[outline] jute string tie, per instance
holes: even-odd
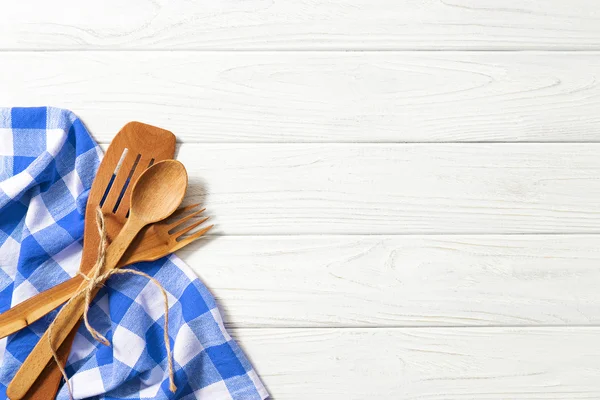
[[[85,326],[94,339],[107,346],[111,345],[107,339],[89,324],[88,313],[95,289],[103,285],[106,280],[113,275],[120,274],[134,274],[147,278],[159,288],[162,294],[164,302],[165,323],[164,330],[164,339],[168,362],[169,384],[170,391],[174,393],[177,389],[174,380],[174,376],[173,357],[168,334],[169,309],[167,293],[158,280],[143,272],[132,269],[114,269],[102,274],[106,260],[106,250],[108,246],[108,239],[105,224],[104,216],[99,206],[96,211],[96,224],[100,238],[97,260],[92,270],[93,272],[92,276],[88,276],[80,272],[79,273],[86,282],[71,298],[65,305],[65,306],[83,296],[85,297],[83,318]],[[72,389],[69,382],[67,374],[58,357],[57,351],[52,340],[52,335],[56,322],[56,318],[50,325],[48,329],[48,340],[52,355],[64,379],[69,392],[70,398],[73,399]]]

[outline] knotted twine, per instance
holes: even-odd
[[[160,290],[164,300],[165,316],[164,339],[168,362],[169,382],[169,389],[173,394],[177,389],[174,379],[173,357],[168,334],[168,319],[169,309],[167,293],[158,280],[143,272],[132,269],[113,269],[103,274],[100,274],[104,268],[106,259],[106,250],[108,246],[108,239],[105,224],[104,216],[99,206],[96,210],[96,224],[100,238],[97,261],[92,269],[93,273],[91,277],[79,272],[87,284],[78,290],[65,305],[66,306],[81,296],[85,296],[84,309],[83,317],[85,326],[94,339],[107,346],[111,345],[107,339],[89,324],[88,313],[91,302],[94,289],[102,285],[110,276],[118,274],[133,274],[145,277],[157,286]],[[57,350],[54,346],[52,340],[52,335],[56,322],[56,318],[50,325],[48,329],[48,342],[53,358],[57,365],[65,381],[71,400],[73,399],[73,393],[65,370],[58,358]]]

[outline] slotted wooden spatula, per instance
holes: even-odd
[[[174,157],[176,141],[175,135],[166,130],[138,122],[130,122],[124,126],[111,143],[105,154],[91,188],[86,209],[84,232],[84,243],[81,263],[79,271],[87,275],[95,263],[100,239],[95,222],[95,213],[98,206],[102,205],[103,211],[112,208],[112,213],[106,214],[107,226],[117,227],[118,231],[123,225],[129,210],[130,193],[132,186],[128,182],[135,182],[144,170],[154,163]],[[55,363],[50,362],[24,398],[40,400],[51,400],[55,398],[62,376]],[[59,358],[64,366],[69,355],[79,324],[77,324],[58,350]]]

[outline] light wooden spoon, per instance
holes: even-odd
[[[139,231],[146,225],[163,220],[173,213],[183,200],[187,185],[187,174],[185,168],[179,161],[167,160],[158,163],[147,169],[139,178],[132,189],[129,216],[125,224],[118,235],[106,250],[106,261],[102,274],[115,268],[124,253]],[[7,394],[10,399],[15,400],[22,399],[52,358],[52,353],[48,339],[48,331],[46,331],[20,368],[7,389]],[[80,296],[74,300],[66,304],[57,316],[53,328],[53,346],[56,350],[65,339],[82,316],[84,309],[84,297]],[[93,291],[94,296],[100,288]]]

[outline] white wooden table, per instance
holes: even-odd
[[[54,2],[41,1],[4,3],[0,17],[0,104],[7,106],[53,105],[74,110],[104,145],[127,121],[138,120],[173,130],[181,141],[178,157],[187,165],[192,181],[190,198],[205,203],[217,226],[212,236],[181,254],[218,297],[230,329],[244,347],[275,399],[599,399],[600,395],[600,5],[597,0],[250,0]]]

